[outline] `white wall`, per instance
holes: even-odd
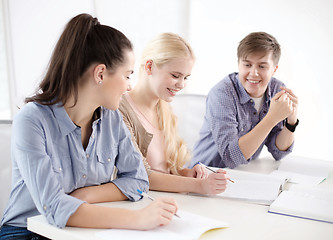
[[[49,0],[45,1],[39,0],[7,0],[9,15],[10,33],[11,47],[13,75],[15,83],[15,95],[14,104],[21,106],[25,97],[34,93],[44,73],[49,61],[53,49],[65,25],[69,19],[82,12],[93,13],[93,2],[90,0]]]
[[[100,22],[118,29],[125,33],[134,43],[136,56],[140,56],[140,51],[146,42],[159,33],[169,31],[184,35],[188,29],[188,18],[187,14],[188,4],[188,0],[170,0],[166,1],[144,0],[140,1],[130,0],[124,0],[120,1],[112,0],[49,0],[45,1],[41,0],[7,0],[8,4],[11,41],[12,41],[13,71],[15,82],[15,97],[14,101],[16,105],[22,106],[25,97],[32,94],[37,87],[45,71],[53,49],[65,25],[71,18],[80,13],[88,13],[98,17]]]
[[[137,57],[136,66],[136,70],[138,68],[141,52],[146,43],[158,34],[164,32],[173,32],[187,38],[189,27],[188,28],[189,14],[189,4],[190,0],[139,0],[141,1],[133,0],[96,0],[96,13],[101,23],[112,26],[122,31],[134,44],[134,52]],[[132,84],[135,85],[138,70],[131,76]]]
[[[300,124],[297,130],[295,152],[297,154],[333,160],[330,151],[333,147],[333,132],[330,122],[333,117],[333,109],[330,105],[330,92],[333,86],[330,74],[332,64],[333,46],[333,18],[332,14],[333,4],[332,0],[290,0],[271,1],[247,0],[221,1],[217,0],[125,0],[121,1],[111,0],[50,0],[46,1],[38,0],[6,0],[9,6],[10,26],[12,43],[13,69],[13,75],[16,87],[15,98],[15,104],[22,105],[23,97],[32,93],[40,80],[49,60],[53,47],[63,28],[70,18],[81,12],[90,13],[98,17],[101,23],[110,25],[117,28],[126,34],[134,42],[136,56],[138,60],[142,48],[147,41],[160,32],[170,31],[180,34],[190,42],[196,54],[197,61],[186,91],[188,93],[207,93],[211,87],[228,74],[237,70],[236,48],[239,42],[244,36],[253,31],[265,31],[275,36],[282,46],[282,55],[276,76],[283,81],[296,92],[299,98],[299,112]]]
[[[11,117],[10,107],[9,81],[7,81],[8,77],[8,71],[7,73],[8,68],[7,63],[7,48],[5,38],[6,40],[5,29],[5,19],[4,14],[3,16],[4,10],[3,1],[0,1],[0,119],[10,119]]]

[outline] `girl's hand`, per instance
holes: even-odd
[[[159,226],[163,226],[169,224],[173,217],[176,212],[177,212],[178,208],[177,204],[175,200],[171,198],[159,198],[154,201],[149,205],[146,207],[142,209],[137,211],[137,218],[136,216],[137,221],[134,221],[137,223],[136,226],[138,230],[147,230],[155,228]]]
[[[208,176],[209,175],[207,171],[204,166],[200,165],[201,164],[196,164],[189,172],[189,177],[199,178],[206,179]]]
[[[217,173],[211,173],[207,178],[202,180],[201,189],[201,194],[218,194],[224,192],[226,188],[227,184],[227,179],[230,178],[226,176],[226,171],[218,168]]]

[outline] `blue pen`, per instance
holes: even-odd
[[[142,190],[137,189],[137,192],[144,197],[146,197],[151,200],[154,201],[154,198],[147,194],[147,193],[140,191]],[[175,213],[174,215],[180,218],[180,216]]]

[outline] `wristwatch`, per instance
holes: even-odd
[[[285,120],[285,125],[288,130],[292,132],[294,132],[296,128],[299,123],[299,119],[297,119],[296,123],[294,125],[290,125],[287,120],[287,117]]]

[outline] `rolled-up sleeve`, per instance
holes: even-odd
[[[70,196],[65,193],[59,178],[58,174],[62,174],[55,171],[52,165],[50,157],[47,153],[46,149],[46,145],[49,144],[44,135],[43,127],[38,123],[40,122],[27,118],[17,118],[13,124],[12,147],[12,155],[18,167],[23,180],[27,187],[33,201],[38,211],[46,217],[47,221],[51,224],[61,228],[65,227],[69,217],[75,212],[80,205],[85,202]]]
[[[120,131],[120,137],[118,155],[116,161],[116,166],[118,170],[117,177],[113,182],[122,192],[123,194],[127,196],[129,200],[134,201],[140,200],[142,198],[137,192],[138,189],[142,191],[147,192],[149,188],[148,176],[142,160],[142,157],[132,142],[131,135],[125,124],[122,121],[122,125]]]
[[[279,150],[276,145],[276,139],[283,127],[283,122],[281,122],[275,126],[270,133],[267,138],[267,140],[265,144],[266,145],[268,150],[272,155],[275,160],[279,160],[286,156],[287,155],[292,152],[294,144],[294,141],[292,144],[287,150],[283,151]]]

